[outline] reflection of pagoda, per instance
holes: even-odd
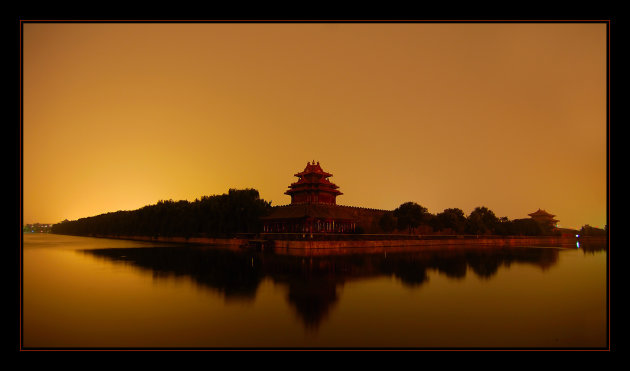
[[[89,249],[82,252],[86,254],[103,258],[115,263],[152,271],[155,277],[160,277],[165,280],[176,280],[182,277],[189,277],[203,289],[220,294],[226,299],[255,300],[262,282],[269,278],[275,283],[289,286],[287,300],[307,328],[316,329],[341,300],[339,290],[344,284],[362,279],[386,277],[395,277],[406,287],[417,288],[430,283],[427,271],[433,270],[452,278],[462,279],[471,271],[481,278],[488,279],[495,277],[500,267],[512,268],[516,263],[532,264],[545,270],[558,263],[559,249],[534,249],[526,247],[500,247],[484,246],[473,249],[465,246],[446,249],[406,248],[388,253],[336,254],[313,256],[305,260],[303,256],[279,254],[263,254],[248,250],[209,249],[203,246],[184,249],[176,246],[158,246],[160,247]]]
[[[333,175],[324,171],[319,164],[314,161],[307,163],[305,169],[294,175],[299,178],[297,182],[291,184],[285,194],[291,195],[291,204],[283,206],[274,207],[270,215],[262,218],[265,233],[353,233],[359,225],[365,233],[374,233],[378,220],[385,211],[379,210],[337,205],[336,197],[343,194],[338,190],[339,187],[327,179]]]
[[[538,209],[536,212],[528,214],[531,218],[541,225],[545,225],[554,228],[556,228],[558,222],[559,221],[553,218],[556,216],[549,213],[544,210]]]

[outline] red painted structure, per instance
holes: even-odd
[[[327,179],[333,175],[324,171],[318,163],[308,161],[305,170],[294,175],[300,179],[291,184],[285,194],[291,195],[291,205],[275,207],[269,216],[262,218],[264,227],[263,232],[270,233],[346,233],[355,231],[357,221],[349,207],[336,205],[336,197],[342,194],[338,189],[339,187]]]
[[[338,189],[339,187],[327,179],[333,175],[326,172],[320,167],[319,162],[313,163],[308,162],[306,168],[301,172],[294,175],[300,179],[296,182],[291,184],[285,194],[291,195],[291,204],[307,203],[322,204],[330,204],[335,205],[337,196],[342,194]]]

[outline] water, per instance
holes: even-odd
[[[24,348],[394,348],[606,348],[608,339],[606,250],[583,245],[560,248],[488,248],[456,247],[402,252],[392,248],[372,250],[368,255],[344,250],[333,256],[259,252],[235,248],[184,246],[45,234],[24,234],[23,254],[22,339]]]

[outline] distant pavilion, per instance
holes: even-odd
[[[557,226],[558,220],[554,219],[555,215],[549,213],[544,210],[538,209],[537,211],[532,213],[528,214],[531,218],[540,224],[545,225],[551,226],[552,228],[556,228]]]
[[[275,206],[270,215],[262,218],[263,224],[263,232],[268,233],[352,233],[357,230],[357,226],[361,225],[362,229],[368,232],[375,228],[378,219],[386,211],[337,205],[336,197],[343,194],[337,189],[340,188],[329,180],[332,174],[324,171],[318,162],[308,162],[304,170],[293,175],[299,180],[291,184],[285,194],[291,196],[291,205]]]

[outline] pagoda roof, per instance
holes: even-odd
[[[299,177],[303,177],[304,175],[311,174],[317,174],[322,175],[325,177],[329,177],[333,175],[324,171],[323,170],[319,164],[319,162],[315,163],[315,161],[312,162],[308,162],[305,168],[302,172],[295,174],[294,175],[294,176]]]
[[[325,178],[321,178],[317,180],[313,181],[311,181],[303,177],[301,177],[298,181],[291,184],[290,187],[294,187],[306,185],[321,185],[330,187],[334,188],[338,188],[338,186],[331,182],[329,180]]]
[[[339,195],[343,194],[336,189],[340,188],[335,184],[329,181],[327,178],[332,176],[332,174],[325,172],[321,167],[318,162],[307,162],[306,168],[301,172],[294,175],[300,178],[297,182],[292,183],[289,187],[290,189],[284,193],[287,194],[297,193],[305,191],[314,191],[325,192]],[[315,174],[320,176],[309,179],[307,175]]]
[[[550,217],[554,217],[556,216],[549,213],[544,210],[540,209],[539,208],[536,212],[528,214],[528,215],[532,217],[541,216]]]
[[[343,193],[333,188],[311,188],[302,187],[298,188],[292,188],[284,192],[288,195],[295,193],[299,193],[307,191],[315,191],[323,193],[328,193],[338,195],[342,195]]]

